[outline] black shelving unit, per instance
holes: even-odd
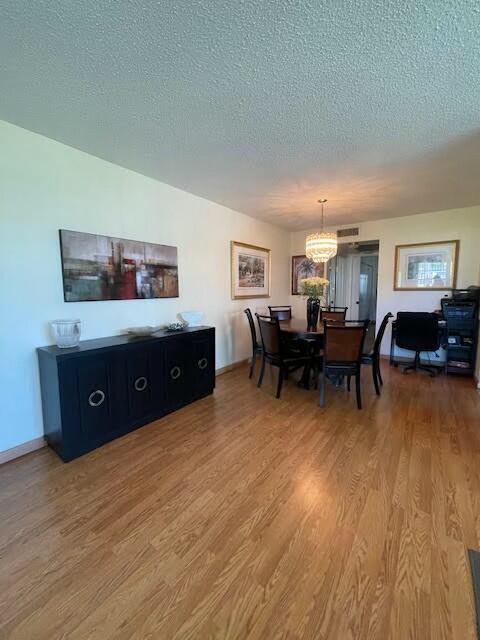
[[[478,290],[463,290],[461,291],[453,291],[452,297],[442,299],[442,310],[444,319],[446,323],[445,339],[446,359],[446,373],[455,374],[474,376],[478,343],[479,321],[479,303]]]

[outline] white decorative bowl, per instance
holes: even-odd
[[[185,311],[180,314],[184,320],[188,323],[188,326],[192,327],[201,326],[203,325],[204,317],[204,313],[199,311]]]
[[[143,326],[137,327],[127,328],[125,331],[128,335],[142,337],[149,336],[156,332],[160,330],[160,326]]]

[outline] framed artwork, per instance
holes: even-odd
[[[66,230],[59,230],[60,241],[64,297],[65,302],[116,300],[179,297],[177,251],[176,247]]]
[[[291,291],[292,295],[300,295],[299,286],[299,280],[312,277],[326,277],[325,274],[326,267],[325,263],[315,263],[304,255],[292,256],[291,279]]]
[[[271,253],[269,249],[234,241],[231,241],[231,263],[232,299],[270,297],[270,274],[271,268],[270,261]]]
[[[402,245],[397,245],[395,249],[394,290],[450,290],[456,287],[457,271],[459,248],[459,240],[436,242]]]

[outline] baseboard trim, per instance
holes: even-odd
[[[39,437],[21,444],[15,447],[6,450],[0,453],[0,465],[25,455],[46,446],[46,442],[43,437]]]
[[[246,358],[221,368],[217,369],[215,373],[216,377],[217,377],[231,371],[236,369],[244,365],[249,362],[249,358]]]

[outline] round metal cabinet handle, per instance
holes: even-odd
[[[170,376],[173,380],[177,380],[181,375],[181,370],[179,366],[174,366],[170,371]]]
[[[93,407],[97,407],[101,405],[105,400],[105,394],[102,390],[98,389],[94,391],[89,395],[88,400],[89,405]]]
[[[204,358],[199,359],[197,363],[199,368],[202,370],[206,369],[208,365],[208,361],[206,357],[202,357]]]
[[[134,381],[134,387],[137,392],[142,392],[147,388],[148,382],[146,377],[142,376],[141,376]]]

